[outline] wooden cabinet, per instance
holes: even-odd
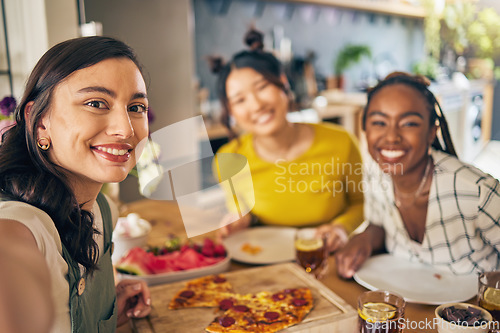
[[[426,14],[425,9],[420,5],[412,4],[411,1],[397,0],[286,0],[290,2],[301,3],[306,3],[322,5],[329,5],[337,7],[345,8],[384,14],[400,16],[412,18],[424,18]]]

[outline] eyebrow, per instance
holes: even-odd
[[[424,119],[423,115],[421,113],[414,111],[409,111],[402,114],[401,118],[403,118],[411,116],[416,116],[422,119]],[[367,115],[367,117],[378,116],[376,115],[381,116],[386,118],[390,117],[389,116],[381,111],[373,111]]]
[[[92,86],[90,87],[86,87],[81,89],[76,92],[80,93],[97,92],[98,92],[106,94],[114,98],[115,96],[116,98],[116,93],[104,87],[98,86]]]
[[[103,93],[110,96],[114,98],[116,97],[116,93],[113,91],[101,86],[92,86],[90,87],[86,87],[79,90],[76,92],[81,93],[98,92]],[[141,98],[147,99],[147,95],[146,94],[141,92],[136,92],[138,93],[133,94],[132,99],[136,99]]]

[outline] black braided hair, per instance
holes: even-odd
[[[419,75],[413,75],[403,72],[393,72],[368,91],[367,102],[363,112],[362,121],[362,127],[364,131],[366,127],[366,119],[367,111],[372,99],[381,88],[388,86],[398,84],[403,84],[412,87],[421,93],[425,98],[429,106],[430,118],[430,125],[432,126],[436,125],[436,120],[439,127],[443,143],[437,134],[431,146],[436,149],[457,157],[457,156],[449,131],[448,125],[440,105],[433,93],[428,89],[430,82],[426,77]]]

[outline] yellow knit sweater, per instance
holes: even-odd
[[[314,128],[314,141],[310,148],[304,153],[293,161],[278,160],[273,163],[261,159],[256,153],[253,146],[253,139],[251,134],[245,134],[221,147],[217,153],[238,153],[245,156],[248,160],[251,172],[255,197],[255,205],[251,212],[264,224],[269,225],[292,226],[313,226],[325,223],[337,223],[343,225],[350,234],[363,220],[363,195],[361,186],[362,176],[362,165],[360,153],[357,144],[351,135],[338,125],[324,124],[308,124]]]

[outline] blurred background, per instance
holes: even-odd
[[[151,124],[151,132],[196,115],[203,115],[214,151],[227,140],[227,134],[218,121],[220,107],[215,94],[216,76],[209,71],[208,60],[215,57],[227,62],[232,54],[246,48],[243,39],[245,32],[252,27],[263,33],[265,49],[274,53],[283,63],[295,95],[295,107],[289,118],[295,121],[329,121],[339,123],[360,137],[359,117],[366,100],[365,90],[394,70],[424,74],[432,80],[431,88],[438,97],[449,123],[460,158],[468,162],[491,166],[500,153],[496,142],[500,139],[500,6],[499,0],[301,0],[276,1],[254,0],[2,0],[2,23],[0,27],[0,98],[12,96],[19,101],[27,77],[38,59],[48,48],[63,40],[79,36],[104,35],[120,38],[136,50],[145,68],[151,106],[155,116]],[[137,180],[130,176],[121,186],[120,199],[126,202],[138,199]]]

